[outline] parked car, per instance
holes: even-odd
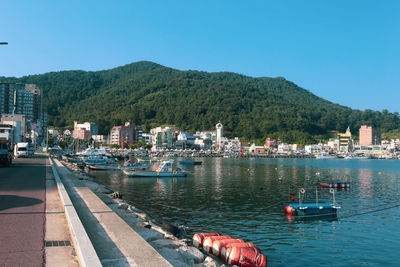
[[[12,148],[11,143],[7,140],[0,140],[0,164],[3,164],[1,165],[9,167],[12,163],[12,156],[13,158],[12,152]]]

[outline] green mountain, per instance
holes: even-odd
[[[169,68],[150,62],[143,61],[108,70],[92,72],[80,71],[63,71],[27,76],[20,78],[4,78],[0,80],[12,80],[25,83],[33,83],[44,89],[44,102],[49,112],[49,125],[63,127],[72,125],[73,120],[84,121],[92,121],[98,123],[101,134],[107,133],[113,125],[120,125],[125,121],[131,121],[143,125],[145,129],[158,125],[175,125],[182,129],[190,131],[214,129],[216,122],[221,121],[224,126],[225,134],[230,137],[237,136],[249,140],[262,139],[266,137],[279,137],[288,142],[310,143],[316,139],[327,138],[332,130],[343,132],[349,125],[353,133],[357,134],[360,125],[364,123],[377,127],[384,131],[398,131],[400,127],[400,114],[368,110],[361,111],[335,104],[316,96],[308,91],[283,78],[255,78],[228,72],[211,73],[196,71],[181,71]]]

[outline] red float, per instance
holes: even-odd
[[[230,236],[208,236],[207,238],[206,236],[203,242],[203,251],[210,253],[212,253],[213,246],[213,242],[217,240],[232,239],[234,238]]]
[[[193,246],[194,246],[200,249],[203,247],[203,242],[205,238],[205,237],[212,236],[221,236],[221,234],[219,233],[215,232],[213,233],[199,233],[194,235],[192,239]]]
[[[266,263],[266,258],[262,257],[259,249],[254,247],[232,247],[232,250],[229,256],[227,263],[231,265],[231,266],[235,265],[242,266],[240,263],[243,264],[247,264],[243,266],[245,266],[263,267],[266,266],[267,262]]]
[[[234,247],[240,248],[245,247],[251,247],[255,248],[254,244],[252,243],[228,243],[230,244],[226,244],[223,248],[222,246],[221,253],[221,257],[223,260],[224,258],[227,263],[229,259],[229,257],[233,248]],[[257,249],[259,250],[258,247]]]
[[[240,239],[225,239],[221,240],[217,240],[213,242],[212,251],[213,254],[218,257],[221,258],[221,254],[222,248],[228,244],[235,243],[244,243],[244,240]]]

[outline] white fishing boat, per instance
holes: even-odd
[[[344,159],[369,159],[372,157],[369,155],[353,154],[350,154],[346,156],[345,155]]]
[[[320,159],[337,159],[337,155],[325,153],[318,153],[315,157],[315,158]]]
[[[115,160],[112,158],[106,157],[108,156],[102,156],[98,155],[96,156],[89,156],[84,158],[83,161],[86,165],[96,165],[100,164],[103,165],[108,164],[115,163]]]
[[[165,160],[167,161],[162,161],[160,165],[157,167],[156,171],[131,170],[122,169],[122,170],[127,176],[134,177],[185,177],[187,174],[180,169],[179,168],[173,169],[173,165],[174,161],[172,160]]]
[[[149,166],[146,164],[142,163],[134,162],[130,160],[126,160],[122,166],[119,166],[119,169],[124,170],[143,170],[148,168]]]

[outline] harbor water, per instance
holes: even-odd
[[[121,193],[137,207],[144,211],[157,221],[185,225],[192,231],[185,236],[189,239],[196,232],[218,232],[254,243],[268,258],[268,266],[397,266],[400,241],[399,221],[400,217],[400,160],[289,159],[269,159],[259,158],[241,159],[219,158],[196,158],[203,165],[187,166],[179,166],[190,174],[184,178],[130,178],[119,171],[90,171],[97,181]],[[326,177],[341,178],[347,174],[351,179],[351,187],[347,189],[334,189],[334,196],[337,203],[341,205],[337,218],[305,220],[296,220],[285,216],[282,202],[288,201],[290,192],[296,192],[297,199],[299,189],[305,188],[305,200],[315,201],[318,189],[318,201],[332,202],[331,190],[317,186],[317,179]],[[175,158],[176,163],[183,158]]]

